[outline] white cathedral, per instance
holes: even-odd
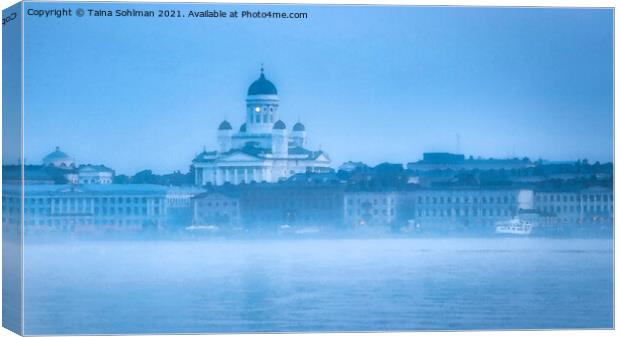
[[[219,125],[217,139],[219,146],[219,151],[204,151],[196,156],[192,162],[195,169],[195,184],[200,185],[222,185],[226,183],[236,184],[256,182],[277,182],[298,173],[331,171],[329,155],[321,151],[312,151],[306,148],[307,142],[305,126],[299,122],[294,125],[290,134],[285,123],[280,119],[278,110],[279,102],[277,90],[273,83],[266,79],[262,67],[260,77],[250,85],[247,93],[246,106],[246,122],[242,124],[238,132],[234,133],[231,124],[225,120]]]

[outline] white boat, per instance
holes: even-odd
[[[185,228],[186,231],[199,232],[214,232],[219,230],[219,227],[214,225],[192,225]]]
[[[504,221],[500,221],[496,223],[496,228],[495,233],[500,234],[527,235],[528,235],[532,232],[533,226],[531,222],[516,218],[510,220]]]

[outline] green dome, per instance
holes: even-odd
[[[273,129],[280,130],[282,130],[286,129],[286,124],[281,120],[279,120],[274,124]]]
[[[255,95],[277,95],[277,90],[274,84],[265,78],[265,77],[263,72],[261,68],[261,74],[259,78],[251,84],[248,90],[247,94],[248,96]]]

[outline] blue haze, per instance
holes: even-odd
[[[461,153],[498,157],[514,155],[567,161],[586,157],[592,160],[611,161],[613,141],[613,12],[609,9],[524,9],[427,7],[313,6],[228,6],[175,4],[169,8],[219,9],[253,9],[309,12],[309,20],[238,19],[54,18],[26,18],[25,70],[26,162],[36,163],[57,144],[81,162],[103,163],[122,173],[132,174],[148,167],[159,173],[177,169],[186,170],[193,156],[204,147],[216,148],[215,133],[218,123],[226,118],[238,129],[244,116],[244,99],[248,85],[257,77],[260,63],[265,62],[266,74],[279,88],[281,117],[291,126],[298,118],[306,124],[311,145],[329,152],[335,165],[347,160],[360,160],[375,164],[383,161],[404,162],[419,159],[423,151],[456,151],[458,133]],[[88,8],[159,8],[164,5],[88,4]],[[27,8],[78,8],[74,5],[27,3]]]
[[[496,239],[277,240],[139,241],[94,242],[30,245],[25,252],[25,308],[26,334],[93,334],[219,332],[451,330],[490,329],[542,329],[613,328],[613,240]]]

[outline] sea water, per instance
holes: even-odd
[[[231,332],[372,331],[437,330],[613,328],[613,240],[593,240],[512,238],[458,239],[430,239],[239,240],[146,241],[142,240],[41,243],[28,243],[24,249],[25,283],[25,334],[81,334]]]

